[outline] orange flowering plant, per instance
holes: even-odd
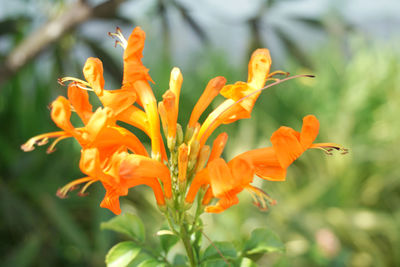
[[[60,96],[51,104],[51,118],[61,130],[35,136],[22,145],[23,151],[32,151],[36,145],[45,145],[50,138],[56,138],[48,148],[49,154],[60,140],[72,137],[82,146],[79,167],[85,176],[69,183],[57,191],[57,195],[63,197],[80,186],[79,194],[84,194],[89,186],[95,182],[100,182],[105,189],[105,195],[100,205],[117,215],[121,213],[120,197],[127,195],[130,188],[143,184],[152,188],[160,212],[166,217],[169,229],[158,232],[164,251],[158,252],[151,248],[146,248],[143,232],[143,226],[138,217],[131,214],[123,214],[102,225],[107,228],[129,235],[133,240],[120,243],[112,248],[106,258],[108,266],[125,266],[140,259],[147,264],[205,266],[221,259],[223,264],[238,265],[251,262],[251,255],[270,251],[272,246],[263,244],[272,238],[277,242],[278,238],[265,230],[256,230],[239,253],[225,253],[232,245],[221,242],[201,251],[201,240],[203,227],[200,216],[203,212],[220,213],[239,202],[238,194],[244,191],[250,193],[258,207],[264,210],[276,202],[267,194],[251,184],[255,176],[270,181],[285,181],[287,167],[305,151],[312,148],[321,149],[329,154],[332,150],[347,151],[339,145],[332,143],[314,143],[319,130],[319,123],[315,116],[309,115],[303,118],[303,125],[300,131],[282,126],[271,135],[272,146],[248,151],[226,161],[221,156],[228,139],[226,132],[218,135],[210,147],[207,142],[213,131],[222,124],[228,124],[241,119],[250,118],[253,107],[262,90],[287,80],[299,77],[311,77],[307,75],[290,76],[282,71],[270,72],[271,61],[269,49],[258,49],[252,54],[248,67],[248,81],[226,84],[226,78],[219,76],[211,79],[193,109],[187,126],[183,127],[178,122],[180,92],[183,79],[179,68],[172,68],[169,87],[158,104],[149,83],[153,81],[141,60],[146,34],[137,26],[126,41],[119,28],[115,33],[110,33],[124,49],[123,60],[124,66],[123,81],[120,89],[106,90],[102,62],[96,58],[88,58],[82,71],[85,80],[69,77],[59,79],[61,84],[68,84],[68,97]],[[167,250],[181,239],[187,255],[186,260],[171,263]],[[120,126],[118,122],[129,124],[141,130],[149,136],[151,141],[151,153],[130,130]],[[203,122],[199,122],[200,117],[213,100],[220,94],[226,99],[210,113]],[[90,102],[88,92],[93,92],[100,100],[102,106],[94,109]],[[82,126],[76,127],[71,122],[72,111],[76,113],[82,121]],[[276,75],[287,75],[279,80]],[[275,249],[281,249],[282,245],[277,245]],[[160,127],[165,135],[163,139]]]

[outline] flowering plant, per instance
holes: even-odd
[[[58,142],[69,137],[75,138],[82,147],[79,167],[86,177],[72,181],[57,191],[57,196],[64,197],[81,184],[79,194],[83,195],[91,184],[98,181],[104,186],[106,193],[100,206],[108,209],[117,215],[121,213],[119,198],[128,194],[128,189],[143,184],[152,188],[157,205],[168,222],[169,230],[163,230],[159,232],[164,253],[156,253],[146,249],[143,226],[138,217],[127,213],[104,223],[103,227],[127,234],[133,241],[122,242],[113,247],[105,259],[109,266],[126,266],[139,257],[143,263],[171,265],[167,256],[169,249],[181,239],[188,257],[181,264],[210,266],[221,259],[228,265],[251,264],[251,256],[283,248],[277,237],[267,230],[259,229],[255,231],[239,253],[231,253],[232,244],[218,243],[201,252],[201,241],[203,225],[200,216],[203,212],[220,213],[238,203],[238,194],[244,190],[250,193],[257,207],[264,210],[276,202],[261,189],[251,185],[255,175],[269,181],[285,181],[287,168],[306,150],[312,148],[321,149],[330,154],[332,150],[347,151],[335,143],[314,143],[319,129],[319,123],[315,116],[309,115],[303,118],[303,126],[299,132],[289,127],[281,127],[271,135],[272,146],[248,151],[226,161],[221,156],[228,138],[225,132],[216,137],[211,147],[206,144],[216,127],[250,117],[254,105],[261,91],[284,81],[298,77],[311,77],[307,75],[290,76],[282,71],[270,72],[271,60],[268,49],[258,49],[252,54],[248,67],[248,81],[226,85],[226,78],[219,76],[210,81],[193,109],[187,127],[183,128],[177,121],[178,117],[180,92],[183,79],[179,68],[172,68],[169,87],[158,104],[149,83],[153,82],[146,68],[141,61],[145,38],[145,33],[137,26],[127,41],[119,29],[110,35],[119,39],[115,42],[124,48],[124,71],[121,89],[105,90],[102,62],[96,58],[88,58],[82,71],[86,80],[69,77],[60,79],[61,84],[68,83],[68,97],[59,96],[51,105],[51,118],[61,130],[36,136],[28,140],[21,148],[25,151],[32,151],[35,145],[45,145],[50,138],[56,138],[47,150],[50,154]],[[145,132],[151,138],[151,154],[132,132],[117,123],[127,123]],[[199,118],[219,93],[226,99],[200,123]],[[87,91],[93,91],[103,105],[94,110]],[[75,127],[70,120],[72,111],[76,113],[83,123],[83,127]],[[287,75],[282,79],[277,79],[276,75]],[[166,136],[163,140],[161,128]]]

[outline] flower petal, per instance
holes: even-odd
[[[277,157],[282,167],[286,168],[304,152],[305,150],[300,143],[298,137],[299,133],[292,129],[288,127],[282,126],[276,131],[272,134],[271,138],[271,142],[275,151]]]
[[[153,82],[149,74],[148,73],[148,69],[142,64],[141,59],[143,56],[143,51],[145,39],[145,33],[140,27],[136,27],[132,32],[128,40],[128,44],[126,49],[125,49],[123,58],[124,62],[123,84],[133,83],[139,80],[149,81]]]
[[[103,66],[101,60],[97,58],[91,57],[89,58],[88,58],[84,66],[83,71],[85,78],[89,83],[90,84],[97,95],[101,95],[103,91],[105,82],[103,76]]]
[[[61,96],[59,96],[56,100],[52,102],[51,107],[51,116],[52,120],[56,123],[57,126],[67,132],[71,132],[75,129],[74,128],[70,121],[71,114],[71,110],[70,103],[65,97]]]
[[[89,101],[89,99],[88,92],[77,87],[75,83],[70,83],[68,87],[68,99],[76,112],[79,116],[85,125],[86,124],[87,124],[89,120],[93,113],[92,110],[92,106]]]
[[[303,124],[302,129],[300,133],[300,142],[303,147],[305,150],[309,148],[317,137],[319,130],[319,122],[315,116],[313,115],[307,115],[307,116],[303,118]]]

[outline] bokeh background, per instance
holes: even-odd
[[[140,26],[148,33],[143,60],[156,84],[152,87],[159,98],[168,87],[169,73],[173,66],[180,66],[184,77],[180,123],[186,123],[192,107],[210,78],[221,75],[226,77],[229,83],[246,79],[249,54],[258,47],[269,47],[273,61],[272,70],[282,69],[293,74],[314,74],[317,78],[293,80],[265,91],[258,100],[251,119],[222,127],[230,136],[224,156],[229,159],[246,150],[270,145],[269,137],[281,124],[300,129],[302,117],[313,113],[320,119],[321,131],[317,141],[338,142],[350,149],[350,154],[329,156],[320,151],[308,151],[290,167],[286,182],[256,182],[279,203],[266,212],[260,212],[245,193],[240,194],[240,204],[219,215],[204,215],[205,231],[213,240],[226,241],[244,238],[256,227],[266,227],[276,232],[286,245],[286,254],[270,254],[259,262],[261,266],[400,266],[400,121],[400,2],[396,0],[367,1],[363,0],[223,0],[219,1],[205,0],[87,0],[26,0],[12,1],[0,0],[0,261],[2,266],[103,266],[105,252],[122,237],[100,229],[100,223],[112,217],[111,212],[98,207],[105,191],[98,185],[91,186],[88,196],[82,198],[73,193],[66,199],[58,199],[55,194],[58,188],[81,175],[78,165],[80,147],[71,139],[59,144],[56,152],[47,156],[43,147],[25,154],[19,147],[31,136],[57,129],[50,119],[48,106],[57,96],[66,94],[66,88],[57,83],[57,78],[67,76],[82,77],[82,68],[87,56],[100,57],[104,64],[107,88],[118,88],[122,77],[122,51],[107,34],[119,25],[126,37],[135,26]],[[123,210],[137,214],[144,220],[150,238],[162,223],[162,217],[155,206],[153,196],[147,187],[138,187],[122,200]],[[147,142],[146,136],[137,134]]]

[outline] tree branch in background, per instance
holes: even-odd
[[[8,56],[0,67],[0,85],[11,77],[23,66],[32,60],[51,44],[55,42],[65,34],[86,21],[92,18],[104,18],[111,17],[115,14],[117,7],[125,0],[110,0],[93,7],[88,4],[87,1],[81,0],[71,5],[59,16],[49,21],[22,41]]]

